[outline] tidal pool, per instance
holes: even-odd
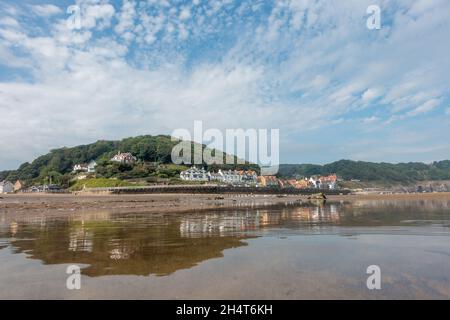
[[[450,200],[398,201],[375,201],[291,204],[261,209],[207,211],[177,214],[116,213],[74,214],[48,217],[44,215],[20,216],[0,211],[0,299],[286,299],[450,299]],[[81,289],[71,290],[66,288],[67,268],[70,264],[81,267]],[[381,271],[381,290],[369,290],[365,282],[369,276],[366,272],[369,265],[378,265]]]

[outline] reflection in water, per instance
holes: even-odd
[[[385,227],[408,226],[408,230],[414,230],[414,226],[423,225],[437,226],[440,228],[421,229],[417,232],[430,232],[441,235],[449,235],[450,201],[410,201],[406,202],[394,201],[361,201],[354,203],[311,203],[295,204],[265,209],[214,211],[206,213],[178,214],[112,214],[105,212],[68,217],[49,218],[41,217],[24,218],[17,221],[3,214],[0,218],[0,249],[10,245],[14,253],[25,253],[32,259],[39,259],[45,264],[58,264],[73,263],[89,265],[82,270],[83,274],[93,277],[108,275],[169,275],[178,270],[190,268],[205,260],[223,257],[223,250],[247,246],[245,239],[275,235],[285,232],[292,234],[338,234],[345,235],[364,232],[362,228],[371,227],[371,232],[378,231],[391,233],[400,232]]]

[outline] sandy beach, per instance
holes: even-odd
[[[2,267],[0,299],[144,299],[311,299],[446,299],[450,297],[449,275],[450,255],[449,249],[450,193],[431,194],[364,195],[330,196],[326,202],[309,201],[306,196],[247,195],[175,194],[128,195],[47,195],[41,194],[0,196],[0,263]],[[367,265],[378,264],[383,271],[382,290],[375,292],[366,288]],[[66,290],[67,266],[75,264],[81,268],[81,290]]]
[[[308,201],[308,196],[290,195],[285,196],[273,195],[256,195],[222,194],[218,195],[204,194],[155,194],[123,195],[53,194],[14,194],[14,195],[0,195],[0,212],[18,216],[35,214],[56,215],[71,213],[93,212],[106,210],[112,212],[137,212],[160,213],[191,211],[222,208],[226,209],[233,208],[251,208],[287,204],[300,201]],[[328,201],[346,201],[350,202],[368,200],[389,200],[394,201],[446,199],[450,200],[450,193],[417,193],[415,194],[387,194],[345,195],[327,196]]]

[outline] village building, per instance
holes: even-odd
[[[14,190],[14,186],[11,182],[7,181],[4,181],[0,182],[0,194],[12,193]]]
[[[96,170],[95,169],[97,165],[97,163],[93,160],[90,161],[90,162],[86,164],[87,163],[79,164],[75,164],[73,168],[73,172],[80,172],[95,173]]]
[[[27,193],[59,193],[64,191],[62,188],[55,184],[47,184],[49,185],[44,185],[32,186],[28,188],[22,190],[22,192]]]
[[[229,171],[224,171],[222,172],[223,176],[223,182],[230,184],[240,184],[241,182],[242,177],[237,171],[233,170],[227,170]]]
[[[321,183],[321,187],[325,189],[329,189],[332,190],[336,189],[337,181],[338,180],[336,174],[332,174],[332,175],[318,177]]]
[[[218,172],[207,172],[207,174],[209,181],[214,181],[223,182],[224,180],[224,176],[220,168]]]
[[[187,181],[209,181],[208,173],[207,173],[205,169],[199,169],[194,166],[186,170],[181,172],[180,175],[180,179]]]
[[[258,180],[258,185],[259,185],[263,187],[277,187],[279,186],[279,182],[276,176],[259,176],[257,182]]]
[[[336,189],[337,185],[337,179],[338,181],[336,174],[331,174],[333,175],[323,176],[314,176],[309,179],[310,184],[313,188],[322,189],[328,189],[332,190]]]
[[[96,172],[96,168],[97,164],[96,161],[92,160],[88,163],[87,168],[87,172],[90,173],[94,173]]]
[[[296,189],[307,189],[312,187],[308,179],[298,179],[300,180],[294,179],[289,179],[291,180],[287,180],[286,183],[288,187],[292,187]]]
[[[110,161],[117,162],[128,164],[132,164],[136,162],[137,160],[137,158],[130,153],[122,153],[119,151]]]
[[[87,164],[75,164],[73,168],[73,172],[87,172]]]
[[[25,186],[24,182],[23,182],[19,180],[17,180],[14,185],[13,190],[14,188],[14,192],[17,192],[23,189]]]
[[[310,177],[308,181],[309,181],[310,184],[313,188],[320,189],[322,188],[321,182],[318,178],[317,176],[312,176],[314,177]]]
[[[247,183],[257,183],[257,175],[256,171],[252,170],[242,170],[238,171],[238,173],[241,177],[241,181]]]
[[[28,188],[23,190],[24,193],[35,193],[40,192],[40,189],[36,186],[32,186]]]

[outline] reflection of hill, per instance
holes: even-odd
[[[66,217],[50,218],[33,216],[16,221],[5,215],[0,220],[0,249],[7,243],[17,252],[26,252],[31,258],[40,260],[45,264],[77,263],[89,265],[82,271],[84,275],[94,276],[127,274],[138,275],[168,275],[180,269],[190,268],[205,260],[222,257],[224,250],[246,245],[241,240],[272,232],[278,233],[281,229],[294,231],[295,233],[320,232],[330,232],[329,226],[351,227],[397,226],[450,220],[449,202],[423,201],[368,202],[318,204],[306,203],[261,209],[229,210],[219,210],[206,213],[160,214],[111,214],[106,211],[91,215],[80,215],[70,218]]]
[[[141,225],[137,223],[92,222],[74,221],[54,221],[42,227],[38,225],[21,225],[17,234],[11,244],[16,251],[28,253],[32,259],[41,259],[44,264],[57,264],[66,263],[89,264],[89,266],[82,271],[84,275],[95,276],[123,274],[144,275],[167,275],[180,269],[189,268],[207,259],[222,257],[222,250],[246,245],[239,238],[233,237],[222,237],[192,238],[180,237],[180,226],[178,222],[169,222],[162,225]]]

